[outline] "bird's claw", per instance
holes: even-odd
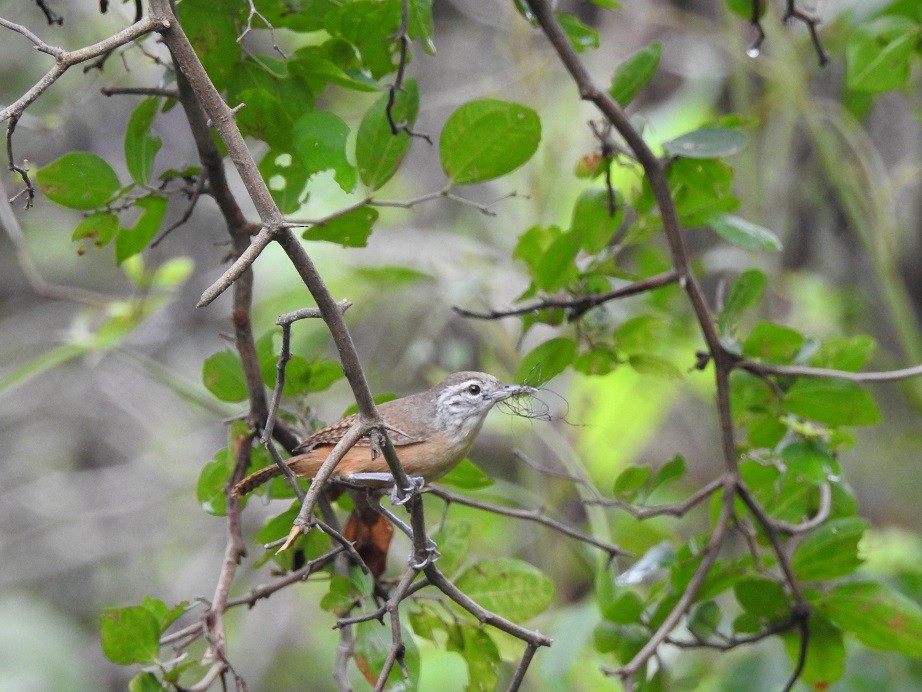
[[[427,539],[427,544],[424,551],[426,556],[417,561],[414,553],[408,558],[408,563],[411,568],[418,571],[422,571],[441,557],[441,553],[437,550],[437,544],[431,539]]]
[[[394,485],[391,492],[391,504],[394,506],[400,506],[405,504],[411,500],[421,489],[425,484],[425,480],[420,476],[409,476],[410,486],[402,489],[398,492],[398,485]]]

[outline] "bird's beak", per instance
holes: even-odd
[[[500,387],[485,398],[488,400],[498,402],[513,397],[525,395],[530,395],[536,393],[537,389],[526,385],[514,384],[507,384]]]

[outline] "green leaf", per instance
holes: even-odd
[[[782,244],[776,235],[770,230],[734,215],[725,214],[711,219],[707,224],[713,231],[732,244],[750,251],[771,251],[776,252],[782,249]]]
[[[360,207],[338,215],[322,223],[313,226],[303,232],[302,237],[306,240],[322,240],[332,242],[347,247],[365,247],[374,225],[379,216],[379,212],[371,207]]]
[[[613,77],[609,92],[618,104],[625,108],[649,82],[654,75],[658,67],[662,50],[662,43],[655,42],[650,45],[637,51],[619,64]]]
[[[666,379],[683,379],[682,371],[669,361],[661,357],[651,354],[637,353],[629,355],[628,360],[628,364],[637,372],[644,375],[650,375]]]
[[[216,9],[214,0],[183,0],[177,7],[177,15],[182,27],[215,87],[220,91],[227,86],[233,69],[240,59],[240,46],[236,40],[239,32],[235,24],[234,13],[224,8]]]
[[[570,233],[575,234],[579,241],[581,247],[590,254],[596,254],[606,247],[623,222],[625,210],[623,196],[616,193],[614,200],[615,205],[613,213],[609,206],[609,196],[607,190],[599,189],[590,189],[581,193],[574,206],[571,224]]]
[[[690,632],[698,638],[703,640],[707,640],[713,636],[717,631],[722,619],[722,614],[720,608],[716,602],[710,600],[699,604],[692,609],[688,622],[688,627]]]
[[[922,33],[918,22],[907,17],[893,16],[884,16],[858,26],[849,37],[846,46],[846,83],[849,89],[868,92],[882,92],[899,88],[907,84],[910,73],[910,60]]]
[[[360,51],[362,64],[370,71],[373,78],[378,79],[394,71],[398,61],[398,46],[394,38],[399,29],[401,7],[399,2],[378,2],[374,0],[358,0],[344,4],[338,11],[329,12],[325,27],[331,36],[344,38]]]
[[[805,581],[821,581],[846,576],[852,573],[863,561],[858,555],[858,544],[868,527],[868,523],[857,516],[832,520],[816,529],[806,536],[794,552],[791,561],[791,566],[797,579]]]
[[[300,162],[309,176],[321,171],[332,169],[334,173],[334,178],[344,192],[352,192],[356,183],[356,170],[346,159],[346,143],[349,132],[348,126],[337,116],[331,113],[305,113],[294,123],[292,131],[293,144]]]
[[[375,684],[384,666],[385,661],[391,649],[392,641],[391,628],[382,626],[377,620],[359,622],[353,626],[354,635],[353,658],[359,670],[370,685]],[[400,665],[394,665],[387,680],[386,689],[400,692],[418,689],[420,674],[420,655],[412,634],[402,626],[401,636],[405,649],[402,657],[410,679],[404,679]]]
[[[456,581],[457,587],[483,607],[516,623],[525,621],[541,613],[550,605],[554,591],[554,582],[537,568],[526,562],[513,558],[496,558],[478,562],[463,572]]]
[[[526,163],[536,151],[541,138],[541,124],[537,113],[530,108],[514,103],[492,99],[480,99],[463,104],[450,115],[442,131],[439,144],[442,166],[454,186],[484,182],[504,175]]]
[[[814,483],[821,483],[827,480],[833,469],[837,466],[834,460],[822,445],[816,442],[804,440],[797,440],[785,446],[780,454],[781,460],[789,470]]]
[[[289,214],[298,210],[303,203],[306,196],[304,192],[307,181],[310,174],[305,166],[301,164],[300,159],[295,157],[288,153],[271,150],[264,155],[259,164],[259,170],[274,200],[279,207],[282,213]]]
[[[753,4],[752,0],[726,0],[726,4],[729,10],[735,14],[747,20],[752,20]],[[759,12],[757,16],[762,17],[765,13],[767,7],[766,3],[760,2],[758,8]]]
[[[246,104],[236,114],[236,122],[243,135],[260,139],[269,144],[272,149],[286,152],[291,150],[291,127],[303,113],[315,111],[314,99],[306,80],[301,76],[288,73],[288,63],[266,55],[245,58],[234,67],[227,90],[227,102],[233,105]]]
[[[146,185],[150,179],[155,158],[162,145],[161,138],[148,134],[160,105],[160,98],[152,97],[141,101],[132,113],[125,132],[124,147],[127,167],[135,182],[141,186]]]
[[[682,456],[677,454],[675,457],[657,469],[651,478],[648,484],[648,492],[651,493],[661,486],[681,477],[685,474],[687,469],[685,460]]]
[[[575,261],[580,249],[580,236],[572,232],[560,234],[550,245],[535,266],[533,276],[536,286],[544,291],[553,292],[558,290],[577,277],[578,273]]]
[[[168,289],[176,288],[185,282],[193,272],[195,267],[194,262],[190,257],[176,257],[167,261],[156,270],[150,280],[150,285],[157,288]]]
[[[358,91],[380,91],[380,86],[365,73],[353,71],[348,72],[330,60],[320,46],[307,46],[296,51],[288,61],[288,68],[291,73],[304,80],[311,92],[319,94],[327,84],[333,84]],[[396,45],[391,40],[389,44]]]
[[[409,0],[408,5],[408,25],[407,32],[409,37],[414,40],[423,39],[427,47],[427,52],[434,53],[434,48],[430,48],[433,31],[432,7],[433,0]]]
[[[628,355],[643,354],[656,349],[661,342],[666,331],[669,327],[669,323],[663,318],[647,314],[642,314],[628,319],[617,328],[614,333],[615,344],[620,352]]]
[[[561,27],[564,31],[571,45],[578,53],[582,53],[588,48],[599,48],[599,36],[598,32],[582,23],[576,15],[565,13],[557,13],[556,16]]]
[[[829,368],[854,372],[860,371],[868,362],[876,350],[876,342],[870,336],[861,335],[853,337],[834,337],[823,341],[816,352],[810,358],[810,365],[816,367]]]
[[[809,622],[809,640],[804,667],[800,674],[799,680],[814,690],[827,690],[844,675],[846,660],[846,650],[841,631],[823,616],[812,613]],[[780,634],[792,665],[796,665],[800,660],[801,648],[801,636],[798,627]]]
[[[116,262],[119,264],[129,257],[138,254],[147,247],[156,235],[165,215],[168,203],[167,197],[159,196],[148,196],[135,201],[134,205],[143,209],[143,213],[132,228],[120,228],[115,240],[115,246]]]
[[[732,191],[733,169],[723,161],[711,159],[676,158],[669,163],[668,172],[670,186],[683,224],[687,227],[704,225],[717,216],[734,210],[740,204]]]
[[[794,329],[768,322],[761,322],[755,326],[743,345],[743,352],[750,357],[771,363],[791,363],[803,347],[804,340],[803,335]]]
[[[214,460],[206,463],[200,472],[196,487],[196,497],[203,510],[209,514],[216,516],[225,516],[227,512],[227,497],[225,490],[230,479],[231,471],[228,450],[225,448],[216,453]]]
[[[91,152],[69,152],[48,165],[37,170],[35,176],[39,189],[51,200],[64,207],[79,210],[91,210],[103,206],[113,198],[120,190],[120,184],[116,173],[106,161]]]
[[[733,588],[736,599],[742,608],[748,613],[761,618],[773,619],[783,617],[789,612],[789,603],[783,587],[776,581],[760,577],[744,578],[737,582]]]
[[[491,486],[496,482],[491,477],[469,459],[465,458],[454,468],[446,474],[438,479],[440,483],[467,490],[476,490]]]
[[[441,554],[439,561],[439,567],[449,578],[455,575],[466,557],[472,532],[472,524],[465,520],[457,520],[446,523],[431,536]]]
[[[159,631],[163,632],[174,622],[185,613],[189,604],[188,601],[184,601],[170,609],[162,600],[153,598],[146,595],[142,601],[142,606],[152,613],[157,619]]]
[[[721,333],[727,334],[735,323],[739,315],[744,311],[758,304],[763,295],[767,280],[766,275],[758,269],[750,269],[740,274],[732,284],[727,295],[726,303],[719,317],[718,324]]]
[[[393,133],[387,117],[387,104],[389,100],[389,94],[385,94],[371,106],[364,116],[357,132],[356,145],[356,159],[359,175],[363,183],[373,191],[381,187],[393,177],[411,144],[411,137],[405,132]],[[392,115],[395,125],[405,124],[412,127],[416,120],[419,109],[419,94],[416,80],[408,80],[403,84],[403,89],[396,94]]]
[[[468,667],[468,690],[492,690],[497,688],[501,659],[497,645],[486,629],[462,622],[449,629],[450,636],[447,645],[447,651],[455,651],[463,657]]]
[[[232,402],[239,402],[247,399],[247,390],[242,367],[239,357],[228,349],[208,357],[203,363],[202,380],[205,387],[221,401]]]
[[[786,394],[782,406],[789,413],[821,423],[834,426],[843,425],[870,425],[880,421],[880,413],[871,395],[856,384],[848,381],[836,379],[817,379],[799,378]]]
[[[642,600],[638,594],[630,590],[625,590],[603,609],[603,617],[609,621],[618,624],[639,624],[644,610],[644,605]]]
[[[613,493],[617,496],[628,501],[634,498],[644,486],[652,473],[652,469],[647,466],[633,466],[626,469],[619,474],[614,482]]]
[[[662,145],[665,152],[674,156],[697,159],[710,159],[727,157],[741,151],[749,141],[749,135],[744,131],[732,128],[712,127],[704,127],[687,133],[666,142]]]
[[[135,676],[129,683],[128,688],[129,692],[160,692],[167,689],[160,682],[155,675],[149,672],[142,672]]]
[[[534,385],[543,384],[562,372],[570,365],[576,354],[577,344],[571,339],[559,337],[544,342],[535,348],[523,358],[519,368],[516,380],[520,382],[528,382]]]
[[[119,228],[119,217],[113,212],[96,212],[86,217],[78,224],[73,233],[72,240],[76,241],[90,238],[96,248],[100,248],[108,244],[115,236]]]
[[[141,605],[118,608],[106,608],[100,618],[100,636],[103,653],[109,660],[121,665],[138,664],[150,664],[156,661],[159,650],[160,629],[155,615]]]
[[[843,630],[853,633],[865,646],[875,649],[893,651],[905,656],[922,657],[922,611],[916,603],[897,591],[883,584],[868,582],[851,582],[839,585],[827,594],[818,595],[813,601],[814,608]]]

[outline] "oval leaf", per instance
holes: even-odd
[[[141,606],[119,608],[107,608],[100,617],[100,638],[104,655],[115,663],[125,665],[137,663],[150,664],[156,660],[159,649],[159,641],[160,631],[157,619],[148,609]]]
[[[537,568],[526,562],[513,558],[497,558],[479,562],[463,572],[456,582],[459,589],[485,608],[514,622],[521,622],[529,619],[544,611],[550,605],[554,591],[554,582]]]
[[[614,99],[623,107],[627,106],[649,82],[655,73],[658,67],[662,50],[662,43],[655,42],[650,45],[634,53],[626,59],[617,67],[609,92]]]
[[[784,410],[795,415],[829,425],[867,425],[879,422],[880,413],[871,395],[856,384],[848,381],[835,379],[800,379],[788,390],[783,403]]]
[[[308,229],[301,236],[306,240],[323,240],[339,244],[345,247],[365,247],[372,230],[373,226],[379,215],[376,209],[368,207],[361,207],[341,214]]]
[[[858,555],[858,543],[869,526],[865,520],[857,517],[850,517],[831,521],[810,533],[795,550],[791,560],[791,566],[798,579],[806,581],[819,581],[850,575],[863,561]]]
[[[867,582],[853,582],[839,585],[828,594],[820,597],[814,604],[818,611],[828,617],[835,625],[854,634],[866,646],[876,649],[894,651],[906,656],[922,657],[922,611],[917,604],[902,594],[882,584]]]
[[[411,143],[409,134],[405,132],[393,133],[387,115],[387,106],[390,96],[386,94],[371,106],[363,118],[357,133],[356,144],[356,159],[359,175],[363,183],[372,190],[377,190],[387,182],[396,172]],[[415,122],[419,109],[419,95],[416,80],[408,80],[401,91],[397,92],[392,110],[392,116],[396,125],[404,123],[411,127]]]
[[[204,386],[221,401],[232,402],[242,401],[247,398],[247,393],[242,366],[238,357],[228,349],[208,357],[203,363],[202,378]]]
[[[744,249],[752,251],[780,251],[783,247],[777,236],[770,230],[734,215],[725,214],[709,220],[708,226],[716,233],[729,242]]]
[[[736,153],[743,149],[750,139],[746,132],[732,128],[712,127],[705,127],[682,135],[663,144],[663,149],[669,154],[686,158],[705,159],[722,158]]]
[[[36,170],[36,180],[40,189],[50,199],[60,205],[77,210],[91,210],[103,206],[115,196],[121,187],[116,173],[106,161],[91,152],[70,152],[44,167]]]
[[[131,115],[125,133],[124,145],[126,164],[132,177],[137,184],[142,186],[147,184],[152,173],[154,160],[162,145],[161,139],[148,134],[160,104],[160,98],[152,97],[141,101]]]
[[[521,362],[516,381],[540,384],[548,381],[568,367],[576,354],[576,343],[571,339],[559,337],[542,343],[526,355]]]
[[[482,182],[496,178],[510,172],[527,162],[536,151],[541,137],[541,124],[537,113],[530,108],[514,103],[491,99],[483,99],[462,104],[446,121],[440,140],[440,155],[443,168],[453,184],[462,185]]]

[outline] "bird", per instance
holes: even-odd
[[[412,479],[426,483],[441,477],[457,465],[468,453],[482,426],[487,415],[494,405],[509,398],[536,393],[536,389],[522,384],[504,384],[494,376],[483,372],[464,371],[451,374],[429,390],[380,404],[378,410],[405,473]],[[305,478],[313,478],[333,447],[358,420],[358,414],[353,414],[312,434],[292,451],[294,455],[284,462],[295,475]],[[375,454],[367,437],[348,450],[334,470],[332,478],[356,484],[383,487],[394,484],[384,454]],[[232,496],[239,498],[283,473],[277,465],[270,465],[254,472],[237,483],[232,490]]]

